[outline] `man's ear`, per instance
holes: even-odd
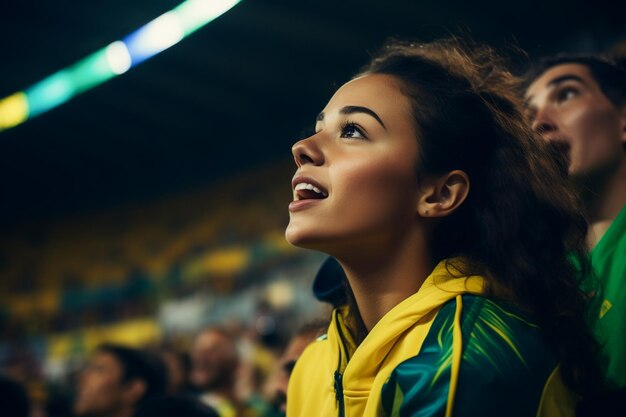
[[[133,379],[126,383],[126,387],[127,387],[124,391],[123,396],[124,400],[128,406],[136,406],[137,404],[145,394],[147,390],[147,386],[144,380],[138,379]]]
[[[469,178],[465,172],[460,170],[454,170],[442,176],[434,177],[428,179],[423,182],[420,188],[421,194],[418,200],[417,211],[419,216],[426,218],[431,218],[444,217],[450,215],[464,202],[468,195],[470,187],[470,183]]]

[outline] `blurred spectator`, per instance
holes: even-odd
[[[191,372],[191,384],[200,391],[200,397],[201,401],[217,410],[220,417],[234,417],[238,415],[240,408],[235,395],[235,380],[240,361],[235,340],[226,330],[218,327],[211,327],[200,332],[194,341],[191,352],[192,367]]]
[[[168,380],[167,387],[167,393],[171,395],[184,393],[188,391],[189,387],[189,379],[191,366],[191,362],[188,354],[179,351],[172,347],[167,346],[160,349],[159,354],[167,369]]]
[[[1,415],[5,417],[28,417],[30,413],[30,403],[25,388],[20,384],[12,379],[2,375],[0,375],[0,405]]]
[[[77,416],[82,417],[92,416],[105,417],[130,417],[134,415],[138,407],[147,400],[164,394],[166,387],[166,370],[164,365],[159,359],[148,353],[122,346],[110,344],[106,344],[99,347],[80,376],[77,396],[74,406],[74,410]]]
[[[289,342],[280,359],[276,371],[271,380],[269,389],[272,400],[272,409],[265,417],[284,416],[286,412],[287,389],[290,376],[297,360],[308,345],[326,331],[328,323],[319,321],[307,324],[299,329],[293,336]]]
[[[626,415],[626,315],[626,166],[626,72],[614,63],[599,57],[559,55],[542,61],[528,78],[530,83],[526,96],[533,129],[563,154],[569,175],[573,180],[581,196],[589,223],[587,242],[593,269],[602,284],[602,290],[595,293],[599,309],[595,326],[595,333],[608,359],[607,377],[614,386],[622,389],[613,398],[613,406],[610,395],[597,399],[594,406],[582,405],[588,415],[607,415],[599,409],[621,408],[620,415]]]
[[[171,396],[160,397],[147,401],[138,411],[135,417],[219,417],[216,411],[196,398],[183,395],[175,395]]]
[[[21,344],[16,344],[9,352],[2,364],[2,371],[5,376],[19,384],[25,389],[30,406],[30,416],[37,416],[43,413],[43,408],[47,398],[46,385],[42,372],[42,367],[40,362],[31,348]]]
[[[281,336],[276,313],[269,303],[265,301],[259,301],[255,310],[253,325],[251,329],[253,335],[252,340],[258,340],[259,344],[269,349],[275,349],[285,342]]]
[[[70,417],[74,416],[73,409],[73,400],[68,394],[58,389],[58,387],[51,385],[48,389],[48,397],[44,405],[43,410],[46,417]]]

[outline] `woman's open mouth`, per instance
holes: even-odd
[[[294,188],[295,194],[295,201],[303,200],[308,199],[324,199],[329,195],[324,190],[312,184],[306,182],[302,182],[297,184]]]

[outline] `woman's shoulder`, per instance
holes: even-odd
[[[536,379],[545,381],[557,365],[555,357],[540,327],[527,315],[517,308],[507,303],[497,301],[481,296],[465,294],[444,304],[437,314],[419,352],[413,357],[398,365],[397,369],[414,367],[436,379],[449,371],[454,350],[459,349],[461,359],[460,376],[478,373],[477,378],[486,381],[523,376],[528,379],[535,374]]]
[[[461,303],[452,300],[444,305],[433,324],[429,337],[433,340],[435,332],[440,335],[437,340],[442,346],[447,345],[451,348],[453,341],[454,318],[457,310],[461,308],[460,325],[462,340],[462,360],[470,364],[479,364],[480,369],[491,369],[496,373],[532,370],[544,362],[552,370],[556,364],[553,355],[541,328],[530,316],[511,304],[481,296],[466,294],[461,297]]]
[[[455,409],[464,409],[466,415],[478,413],[486,416],[508,414],[511,407],[517,407],[521,415],[529,415],[537,410],[545,386],[557,365],[556,361],[538,326],[526,315],[511,305],[475,295],[464,295],[459,299],[453,299],[442,306],[418,354],[397,366],[386,383],[382,395],[384,408],[389,411],[410,403],[441,410],[446,408],[451,381],[455,380]],[[454,356],[461,354],[457,376],[452,375]],[[485,392],[490,392],[490,402],[483,401]],[[459,308],[458,322],[454,324]],[[397,398],[404,398],[399,404]]]

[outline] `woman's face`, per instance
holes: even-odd
[[[292,148],[297,168],[292,184],[293,200],[289,206],[290,220],[285,237],[292,244],[333,254],[348,248],[354,251],[380,247],[402,238],[416,223],[418,189],[416,170],[418,147],[409,99],[401,93],[397,80],[389,75],[373,74],[355,79],[345,84],[336,92],[317,119],[315,134],[296,143]]]

